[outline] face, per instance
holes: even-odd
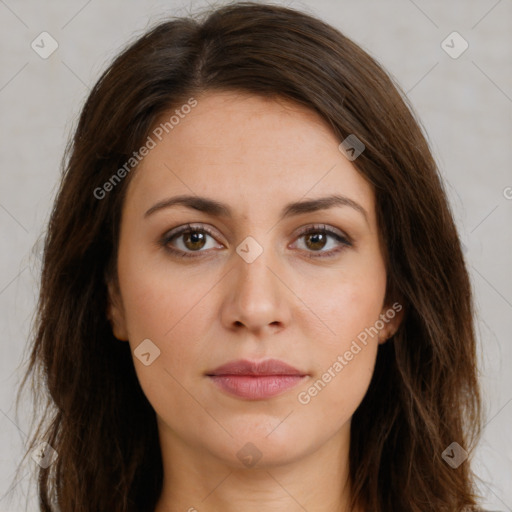
[[[338,147],[340,142],[322,119],[312,112],[294,104],[241,94],[216,92],[197,97],[197,104],[148,152],[131,178],[123,207],[118,256],[118,291],[111,287],[110,317],[116,337],[129,342],[138,379],[157,416],[161,440],[170,447],[186,446],[188,451],[238,467],[260,456],[259,467],[278,465],[297,460],[335,440],[347,442],[351,417],[364,397],[372,375],[379,343],[396,330],[400,316],[397,308],[385,303],[386,270],[378,233],[373,190]],[[216,371],[220,366],[238,360],[258,364],[272,358],[295,368],[290,374],[277,365],[259,366],[259,376],[251,375],[251,365]],[[177,196],[190,196],[188,202],[172,202]],[[318,201],[338,195],[337,201]]]

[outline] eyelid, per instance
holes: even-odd
[[[218,236],[214,232],[208,225],[199,223],[186,223],[188,224],[181,225],[168,231],[163,235],[162,239],[166,239],[168,240],[177,235],[182,234],[188,231],[203,231],[207,233],[213,237]]]
[[[347,242],[351,244],[353,243],[350,237],[344,232],[332,226],[324,224],[309,224],[309,225],[299,228],[299,230],[296,234],[297,238],[305,234],[312,232],[320,231],[324,231],[329,234],[336,235],[343,239]]]

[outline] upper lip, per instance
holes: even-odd
[[[231,361],[211,371],[207,372],[207,376],[230,375],[298,375],[303,376],[307,374],[282,361],[275,359],[269,359],[259,362],[247,360],[237,360]]]

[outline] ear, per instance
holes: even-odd
[[[380,319],[385,326],[380,330],[378,338],[379,344],[383,344],[397,332],[404,318],[405,309],[401,302],[396,301],[391,305],[386,305],[381,312]]]
[[[114,336],[121,341],[128,341],[128,335],[126,325],[125,315],[119,291],[112,281],[108,281],[108,298],[107,317],[111,325]]]

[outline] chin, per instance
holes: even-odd
[[[309,435],[292,430],[290,426],[283,428],[283,423],[276,429],[272,431],[279,422],[274,421],[273,428],[256,428],[253,424],[244,429],[233,429],[233,439],[226,440],[221,446],[215,446],[214,450],[218,458],[222,459],[229,465],[239,469],[245,467],[249,469],[264,469],[273,468],[293,463],[315,450],[316,445],[315,438],[320,444],[321,436]]]

